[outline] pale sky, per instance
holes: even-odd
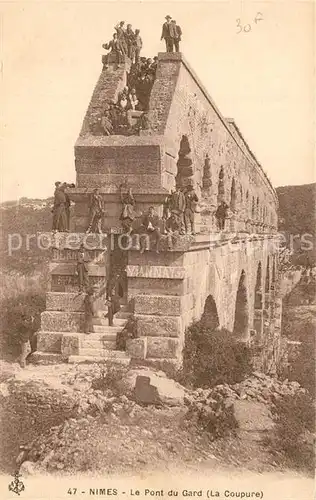
[[[314,182],[315,77],[314,72],[314,3],[288,0],[259,2],[251,1],[157,2],[145,1],[139,2],[57,1],[0,2],[2,55],[1,178],[1,199],[8,200],[23,196],[43,198],[52,195],[55,180],[75,182],[74,147],[90,99],[101,70],[102,43],[111,39],[114,25],[123,19],[141,30],[144,45],[143,55],[152,57],[165,49],[164,43],[160,42],[161,28],[165,15],[170,14],[182,28],[183,36],[181,50],[225,117],[234,118],[245,138],[270,178],[274,186]],[[242,25],[251,24],[251,32],[238,34],[237,18]],[[254,19],[259,11],[263,20],[254,24]]]

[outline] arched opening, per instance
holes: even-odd
[[[222,166],[219,173],[218,188],[218,193],[217,200],[218,204],[222,201],[226,200],[225,199],[225,195],[224,178],[224,170]]]
[[[235,210],[236,208],[236,187],[235,180],[233,177],[232,181],[230,197],[230,208],[231,210]]]
[[[259,262],[257,273],[255,288],[255,303],[254,305],[255,309],[262,309],[262,269],[261,262]]]
[[[244,271],[242,271],[238,286],[236,298],[235,315],[233,331],[234,336],[239,340],[247,340],[249,333],[249,319],[248,304],[246,282],[246,276]]]
[[[255,217],[255,199],[256,198],[252,197],[252,201],[251,214],[252,219],[256,218]]]
[[[177,168],[176,185],[182,187],[187,184],[187,179],[193,176],[193,166],[192,168],[193,161],[191,155],[191,150],[188,138],[186,135],[183,135],[180,142],[180,147],[178,155]]]
[[[269,258],[268,256],[267,263],[266,273],[265,284],[265,291],[266,293],[269,292],[270,286],[270,263]]]
[[[209,295],[206,300],[205,302],[203,314],[200,321],[202,326],[207,328],[211,330],[214,330],[219,327],[219,321],[216,304],[214,299],[212,295]]]
[[[259,197],[257,197],[256,208],[256,213],[257,219],[260,219],[260,208]]]
[[[261,262],[259,262],[257,270],[256,282],[255,286],[254,297],[254,314],[253,327],[257,334],[256,342],[258,342],[261,338],[263,330],[263,311],[262,288],[262,267]]]
[[[276,258],[274,255],[272,262],[272,274],[271,285],[274,289],[275,286],[276,280]]]

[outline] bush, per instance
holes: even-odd
[[[197,322],[189,327],[186,333],[185,342],[185,346],[183,352],[183,367],[177,378],[181,384],[194,388],[199,387],[204,388],[211,387],[225,383],[232,384],[243,381],[253,370],[251,360],[252,358],[251,351],[248,346],[241,342],[236,342],[229,331],[224,329],[217,329],[212,331]]]
[[[314,451],[315,415],[315,410],[312,397],[307,394],[298,393],[294,395],[286,395],[276,400],[271,409],[274,421],[276,423],[273,435],[267,441],[272,451],[285,459],[289,466],[306,470],[314,470]]]
[[[3,357],[13,358],[20,354],[20,344],[22,338],[28,337],[31,341],[32,351],[36,350],[36,340],[34,333],[40,328],[40,314],[45,308],[45,298],[44,294],[38,293],[32,293],[24,292],[15,297],[10,297],[2,300],[1,307],[2,318],[1,323],[1,349]]]
[[[97,377],[93,379],[91,386],[95,390],[100,390],[105,392],[109,390],[115,395],[119,395],[122,391],[120,382],[124,379],[128,370],[127,366],[123,366],[120,364],[110,361],[99,365],[99,373]]]
[[[232,402],[227,399],[219,392],[218,393],[199,389],[186,399],[186,403],[189,407],[188,411],[186,415],[186,420],[198,430],[207,433],[211,439],[214,439],[226,436],[235,432],[238,427],[238,423],[235,417]]]

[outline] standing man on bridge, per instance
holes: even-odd
[[[163,25],[162,28],[161,40],[164,39],[166,44],[166,52],[173,52],[173,41],[175,33],[175,27],[172,23],[172,17],[168,15],[165,17],[166,21]]]
[[[172,20],[171,22],[173,26],[173,40],[175,51],[175,52],[179,52],[179,42],[181,41],[182,31],[180,26],[178,24],[177,26],[176,20]]]
[[[169,207],[171,212],[173,211],[177,213],[181,224],[181,229],[180,234],[185,234],[184,227],[184,215],[186,203],[185,196],[183,192],[181,191],[180,186],[176,186],[176,190],[171,195],[170,201],[170,205]]]
[[[193,186],[188,186],[187,190],[185,194],[185,205],[184,218],[185,230],[187,234],[189,232],[189,228],[190,226],[192,236],[193,235],[195,235],[195,213],[197,204],[199,200],[193,188]]]
[[[217,220],[219,230],[224,230],[225,228],[225,219],[227,218],[228,208],[229,208],[225,201],[221,201],[215,213],[215,216]]]

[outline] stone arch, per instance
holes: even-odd
[[[260,204],[259,197],[257,197],[256,204],[256,213],[257,219],[260,219]]]
[[[263,310],[262,277],[262,265],[260,261],[257,268],[256,283],[255,282],[254,298],[254,312],[253,327],[256,333],[256,341],[258,342],[262,338],[263,328]]]
[[[267,262],[266,272],[265,281],[265,293],[268,293],[270,289],[270,260],[268,255]]]
[[[252,197],[251,212],[251,218],[254,219],[255,217],[255,199],[253,195]]]
[[[240,277],[236,296],[235,313],[233,332],[234,335],[237,340],[247,340],[249,335],[249,313],[247,293],[246,280],[246,275],[244,270],[243,270]]]
[[[257,309],[262,309],[262,267],[261,262],[259,262],[257,270],[254,299],[254,308]]]
[[[221,167],[219,172],[218,183],[218,191],[217,200],[218,204],[222,201],[226,200],[225,199],[225,192],[224,175],[224,171],[223,167]]]
[[[216,303],[212,295],[209,295],[206,299],[204,307],[203,314],[200,321],[203,326],[210,329],[210,330],[214,330],[219,327],[219,320]]]
[[[240,185],[240,201],[242,204],[243,200],[243,189],[241,183]]]
[[[236,183],[234,177],[232,180],[230,196],[230,208],[231,210],[235,210],[236,208],[236,196],[237,198],[236,191]]]
[[[276,256],[273,256],[272,263],[272,271],[271,284],[273,287],[273,288],[275,287],[276,279]]]

